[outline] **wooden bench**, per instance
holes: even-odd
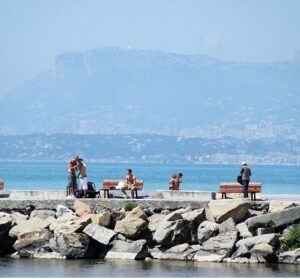
[[[103,186],[102,190],[104,191],[104,198],[109,198],[109,191],[112,190],[119,190],[121,189],[116,189],[116,187],[119,183],[121,181],[125,181],[121,179],[112,179],[114,180],[109,179],[105,179],[104,181],[103,179]],[[136,186],[135,184],[136,189],[134,190],[135,194],[135,198],[138,198],[137,190],[138,191],[143,189],[143,180],[136,180]]]
[[[226,199],[227,198],[226,194],[229,193],[243,193],[243,186],[240,184],[236,182],[222,182],[221,184],[220,182],[220,187],[219,192],[222,193],[222,199],[224,198]],[[251,182],[249,183],[248,192],[251,196],[251,200],[256,200],[256,193],[261,193],[262,183],[255,182]]]

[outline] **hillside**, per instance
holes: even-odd
[[[186,55],[147,50],[138,50],[106,47],[89,50],[83,53],[64,53],[55,58],[54,68],[35,77],[0,99],[0,134],[59,133],[101,134],[135,133],[153,133],[169,135],[196,136],[207,138],[216,138],[224,136],[239,138],[299,138],[300,72],[300,63],[298,59],[269,64],[240,63],[221,60],[206,56]]]

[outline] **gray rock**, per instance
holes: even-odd
[[[238,223],[236,227],[240,235],[240,237],[245,238],[251,237],[253,236],[251,232],[249,230],[245,222],[239,224]]]
[[[163,221],[159,227],[157,229],[153,235],[153,239],[156,243],[161,244],[167,246],[173,246],[179,244],[185,243],[189,243],[191,240],[191,233],[190,222],[184,219],[178,219],[180,220],[172,221]]]
[[[279,254],[278,262],[281,263],[287,263],[300,264],[300,248],[297,248],[297,249],[290,251],[283,252]]]
[[[201,244],[206,241],[211,237],[217,235],[219,232],[219,227],[220,225],[209,221],[205,221],[201,223],[198,228],[198,234],[197,236],[199,244]]]
[[[120,233],[127,237],[131,238],[135,238],[137,237],[147,228],[148,224],[147,222],[140,218],[136,218],[132,217],[130,219],[126,219],[126,218],[120,221],[117,221],[116,225],[114,229],[114,230],[116,233]]]
[[[66,259],[66,257],[61,255],[62,254],[56,253],[58,252],[46,251],[41,249],[37,249],[32,256],[32,258],[45,259],[51,259],[49,260],[56,259]]]
[[[56,209],[56,216],[57,218],[61,217],[66,214],[72,215],[76,215],[75,214],[72,210],[67,207],[63,205],[58,205]]]
[[[53,250],[53,251],[58,253],[64,257],[69,258],[84,258],[89,246],[90,241],[88,236],[82,233],[62,233],[64,234],[55,235],[50,241],[50,246]]]
[[[243,220],[248,212],[249,207],[250,209],[251,203],[247,200],[241,199],[237,199],[229,200],[226,199],[222,200],[211,200],[209,203],[209,208],[211,209],[214,219],[215,217],[216,222],[221,223],[231,217],[237,223]]]
[[[228,263],[236,263],[243,264],[250,263],[250,259],[249,259],[245,257],[238,257],[232,258],[232,257],[230,258],[226,258],[222,261]]]
[[[252,255],[257,255],[261,256],[265,258],[269,256],[274,254],[274,250],[272,246],[270,244],[266,243],[261,243],[254,245],[254,246],[250,251]]]
[[[166,221],[175,221],[180,219],[184,219],[183,218],[180,212],[181,212],[180,210],[176,210],[176,211],[170,213],[164,217],[165,218],[161,220]]]
[[[243,245],[240,245],[236,251],[232,254],[231,259],[239,258],[244,257],[245,257],[249,258],[250,256],[250,251],[246,245],[242,244]]]
[[[95,224],[90,224],[82,231],[90,237],[94,239],[100,243],[106,245],[108,245],[111,241],[116,235],[116,233],[112,230],[106,228],[102,226]]]
[[[233,218],[230,218],[220,224],[219,228],[219,232],[220,234],[234,231],[237,231],[237,229],[234,221]]]
[[[233,231],[231,232],[223,233],[211,238],[205,242],[204,242],[200,248],[200,250],[206,251],[211,253],[215,253],[219,255],[223,255],[225,257],[230,257],[232,253],[235,246],[235,244],[237,240],[237,231]]]
[[[55,218],[56,217],[56,213],[54,211],[50,210],[33,210],[30,215],[30,217],[31,219],[36,217],[42,219],[48,219],[46,218],[51,217]]]
[[[283,226],[288,225],[300,220],[300,206],[296,206],[298,207],[294,207],[277,212],[273,213],[270,213],[259,216],[253,217],[246,220],[246,223],[250,231],[253,231],[258,228],[270,227],[277,228]]]
[[[129,259],[136,260],[145,259],[148,255],[148,248],[146,244],[146,240],[141,239],[130,243],[125,241],[117,240],[113,242],[113,246],[107,253],[105,257],[105,259]]]
[[[248,247],[248,248],[252,248],[255,244],[256,245],[263,243],[266,243],[271,245],[272,246],[273,246],[278,243],[279,239],[278,238],[275,234],[265,234],[263,235],[257,236],[243,239],[239,240],[236,244],[237,247],[241,246],[239,245],[244,245]]]
[[[223,262],[221,261],[225,258],[225,254],[219,254],[212,252],[205,251],[203,250],[198,250],[194,256],[194,261],[201,262]]]
[[[181,244],[170,248],[170,249],[165,250],[160,247],[156,247],[152,249],[149,251],[151,256],[156,259],[165,260],[192,260],[193,257],[196,252],[189,244],[185,243],[186,244]]]
[[[190,222],[191,230],[191,243],[198,243],[198,238],[197,236],[199,224],[206,220],[205,210],[203,207],[202,209],[198,209],[191,211],[186,212],[182,214],[183,219],[184,219]]]
[[[269,213],[272,213],[279,212],[283,210],[297,206],[299,206],[300,205],[293,202],[287,201],[281,201],[271,200],[269,206]]]

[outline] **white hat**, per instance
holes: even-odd
[[[246,162],[242,162],[241,165],[244,166],[248,164]]]

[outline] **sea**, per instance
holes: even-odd
[[[154,192],[160,190],[168,189],[168,182],[173,173],[183,173],[181,190],[218,191],[219,182],[231,182],[236,181],[236,178],[240,171],[240,164],[200,164],[178,163],[105,163],[91,162],[87,161],[87,165],[88,179],[96,184],[97,188],[101,187],[103,179],[124,179],[128,168],[131,168],[136,177],[144,180],[144,190],[147,192]],[[10,190],[65,190],[67,183],[67,162],[44,162],[0,161],[0,179],[5,179],[5,189]],[[251,182],[259,182],[263,183],[262,194],[300,194],[300,165],[249,165],[252,172]]]
[[[96,260],[58,260],[0,258],[0,277],[114,277],[226,277],[300,277],[300,265],[284,264],[252,264],[206,263],[171,261],[158,261]],[[103,163],[87,161],[88,178],[96,184],[97,188],[101,187],[103,179],[121,179],[125,177],[127,169],[131,168],[138,179],[144,179],[144,190],[148,192],[154,192],[158,190],[168,189],[168,181],[173,173],[183,173],[181,190],[217,191],[220,182],[235,181],[240,171],[240,164],[198,164],[176,163],[172,164],[152,163]],[[65,190],[67,182],[67,162],[44,162],[0,161],[0,179],[5,179],[5,189],[10,190]],[[253,174],[251,178],[253,182],[263,182],[262,190],[263,194],[300,194],[300,165],[249,165]]]

